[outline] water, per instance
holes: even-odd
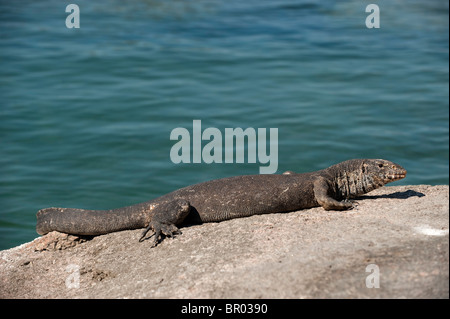
[[[215,127],[222,131],[228,127],[279,128],[278,170],[313,171],[350,158],[386,158],[402,165],[409,171],[408,178],[394,184],[449,184],[448,1],[377,1],[381,14],[381,29],[366,29],[366,1],[202,1],[133,1],[94,1],[76,0],[81,12],[81,29],[66,29],[65,24],[67,3],[55,0],[37,1],[0,1],[0,249],[5,249],[35,238],[35,214],[38,209],[53,206],[108,209],[145,201],[189,184],[227,176],[258,173],[260,164],[173,164],[168,153],[175,142],[168,139],[173,128],[182,127],[192,130],[192,120],[201,119],[203,128]]]

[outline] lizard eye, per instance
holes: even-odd
[[[378,165],[379,168],[382,168],[383,166],[382,162],[381,164],[380,162]]]

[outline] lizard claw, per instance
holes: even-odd
[[[168,237],[172,237],[176,234],[181,234],[181,232],[175,225],[167,223],[161,223],[153,220],[143,232],[140,239],[139,238],[139,242],[141,242],[154,236],[153,241],[151,247],[156,247],[158,243],[163,239],[159,237],[165,236]],[[153,233],[150,237],[146,238],[146,234],[152,229]]]
[[[143,231],[139,240],[139,242],[141,242],[145,240],[146,238],[145,238],[147,233],[152,229],[152,227],[151,223],[150,223],[147,228]],[[156,234],[155,231],[151,236],[147,238],[147,239],[150,238]]]
[[[356,207],[359,206],[358,202],[353,200],[346,199],[341,202],[343,202],[348,204],[350,206],[346,209],[351,210],[358,208]]]

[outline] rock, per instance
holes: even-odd
[[[185,227],[182,235],[166,239],[155,248],[150,248],[150,241],[138,242],[142,230],[123,231],[90,238],[83,238],[54,232],[23,245],[0,252],[0,298],[449,298],[449,186],[406,186],[384,187],[357,199],[357,208],[346,212],[328,211],[316,208],[289,213],[261,215],[221,222]]]
[[[82,236],[77,236],[61,233],[56,231],[52,231],[44,236],[38,238],[29,244],[29,247],[33,247],[35,251],[52,250],[61,250],[73,247],[80,243],[82,243],[88,240],[88,236],[80,237]]]

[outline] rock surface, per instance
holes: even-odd
[[[17,247],[0,252],[0,298],[449,298],[449,186],[414,185],[410,186],[382,187],[358,199],[356,208],[347,212],[325,211],[320,207],[291,213],[262,215],[222,222],[185,227],[182,234],[174,238],[167,238],[155,248],[151,249],[148,242],[138,242],[142,230],[125,231],[84,239],[54,232]]]

